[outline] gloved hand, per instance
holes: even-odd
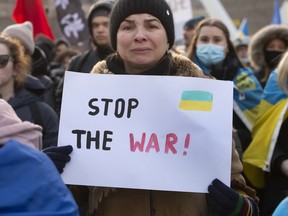
[[[53,162],[60,174],[61,173],[62,173],[65,166],[67,162],[69,162],[71,158],[70,158],[69,154],[73,151],[73,147],[71,145],[67,145],[67,146],[56,147],[56,146],[49,147],[42,150],[45,154],[46,153]]]
[[[216,213],[220,216],[243,216],[250,215],[257,216],[259,212],[258,209],[257,205],[253,199],[252,198],[243,196],[224,184],[220,180],[216,179],[214,179],[210,185],[208,187],[208,195],[207,195],[209,202]]]

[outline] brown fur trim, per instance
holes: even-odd
[[[89,206],[88,210],[87,215],[94,215],[97,210],[99,205],[102,201],[105,198],[112,192],[116,192],[117,189],[113,188],[95,187],[91,187],[93,186],[89,187],[89,192],[90,190],[89,197],[89,202],[88,206]]]
[[[262,28],[254,34],[252,38],[248,47],[248,56],[252,67],[258,70],[265,66],[264,52],[263,51],[265,45],[271,40],[275,38],[278,38],[284,40],[288,46],[288,27],[284,25],[269,25]]]
[[[206,78],[210,78],[206,76],[205,76],[201,69],[187,57],[181,54],[172,53],[172,63],[174,68],[176,68],[176,75],[179,76],[197,77]],[[113,73],[109,71],[107,67],[106,61],[100,61],[94,66],[91,72],[91,73],[98,74],[111,74]]]
[[[253,198],[256,203],[258,204],[260,200],[256,193],[256,191],[252,188],[246,185],[244,182],[238,181],[235,179],[234,178],[231,182],[231,188],[232,188],[240,193],[245,196],[246,195],[247,195],[252,198]],[[243,193],[244,191],[244,195]]]

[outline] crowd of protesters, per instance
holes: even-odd
[[[222,20],[215,18],[197,17],[187,21],[183,27],[183,50],[175,44],[173,13],[165,0],[100,0],[92,5],[87,15],[87,24],[89,31],[91,44],[90,48],[84,52],[70,45],[66,38],[60,38],[54,42],[41,35],[33,39],[33,26],[31,22],[10,25],[0,30],[0,211],[0,215],[108,215],[161,215],[181,216],[188,215],[230,215],[249,216],[288,215],[288,138],[287,134],[288,122],[288,25],[269,24],[250,36],[239,36],[235,41],[231,40],[229,30]],[[231,187],[227,186],[218,179],[214,179],[208,187],[208,194],[124,189],[116,188],[90,187],[73,185],[65,186],[59,174],[63,172],[67,162],[74,159],[69,156],[73,150],[72,145],[58,146],[58,136],[65,71],[98,74],[126,74],[199,77],[233,82],[233,117],[231,169]],[[146,51],[132,52],[138,46],[147,47]]]

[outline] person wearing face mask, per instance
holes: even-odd
[[[250,67],[248,56],[248,46],[250,41],[250,37],[248,36],[241,36],[243,37],[238,37],[234,42],[234,46],[238,57],[242,64],[246,67]]]
[[[243,66],[237,55],[230,37],[229,31],[225,24],[220,19],[208,18],[201,21],[198,25],[188,51],[188,57],[193,61],[207,74],[211,75],[217,79],[224,80],[233,81],[234,85],[234,90],[233,123],[233,127],[237,130],[242,146],[243,151],[247,148],[251,141],[251,130],[255,121],[257,113],[257,108],[261,98],[262,88],[256,77],[254,75],[252,70]]]
[[[251,66],[254,70],[256,76],[260,82],[263,88],[264,88],[267,82],[268,78],[270,74],[275,68],[279,62],[283,53],[287,50],[288,46],[288,27],[283,25],[272,25],[274,24],[263,27],[255,33],[251,39],[248,50],[248,56]]]

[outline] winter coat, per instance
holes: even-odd
[[[55,216],[75,216],[79,215],[78,208],[73,197],[62,180],[54,164],[46,154],[25,145],[14,140],[10,140],[1,147],[0,148],[0,195],[0,215],[27,216],[42,216],[46,215]]]
[[[204,215],[208,215],[208,207],[205,194],[195,193],[141,190],[94,187],[89,187],[90,192],[89,197],[89,210],[88,215],[110,216],[114,215],[125,216],[135,215],[140,216],[156,215],[157,216],[180,216],[189,215],[193,216]],[[196,77],[206,77],[200,69],[200,68],[187,58],[181,55],[174,54],[168,58],[170,58],[170,69],[167,68],[167,58],[162,59],[158,65],[154,69],[146,71],[143,74],[155,75],[156,70],[161,75],[170,75]],[[239,155],[235,149],[234,141],[233,143],[233,148],[231,174],[232,185],[237,185],[236,189],[251,191],[245,184],[245,180],[241,174],[242,169],[242,165],[239,159]],[[110,74],[121,73],[121,68],[123,74],[123,62],[117,60],[117,56],[112,56],[110,62],[109,58],[96,64],[91,73],[98,74]]]
[[[81,72],[85,73],[89,73],[92,69],[95,64],[100,61],[105,59],[107,56],[113,52],[110,48],[104,48],[98,47],[98,48],[87,51],[83,54],[82,54],[72,57],[71,61],[69,63],[67,70],[70,71]]]
[[[27,121],[23,122],[16,114],[12,107],[4,100],[0,98],[0,111],[1,109],[0,116],[0,145],[2,145],[9,141],[7,140],[13,139],[18,141],[29,146],[39,150],[42,146],[42,128],[39,126]]]
[[[55,111],[47,104],[43,100],[43,87],[42,83],[37,79],[32,77],[28,77],[29,81],[27,81],[24,87],[16,91],[14,97],[11,97],[7,102],[12,106],[16,113],[22,121],[28,121],[38,125],[42,126],[43,130],[43,148],[46,148],[50,146],[57,146],[58,136],[59,120],[57,115]]]
[[[269,75],[274,68],[268,68],[265,61],[264,53],[264,49],[267,44],[273,39],[278,38],[284,40],[288,45],[288,27],[283,25],[275,25],[271,24],[271,25],[266,26],[261,29],[254,34],[250,41],[248,48],[248,56],[251,67],[255,70],[255,74],[258,79],[259,79],[263,88],[266,84],[266,80],[261,81],[265,76],[265,70],[269,70],[269,73],[267,77],[267,79]]]
[[[287,133],[288,127],[288,118],[282,124],[277,140],[273,154],[273,157],[271,163],[271,173],[267,174],[267,185],[264,191],[261,206],[261,212],[265,215],[272,215],[273,212],[283,199],[288,196],[288,177],[282,172],[281,168],[281,164],[283,161],[288,159]]]

